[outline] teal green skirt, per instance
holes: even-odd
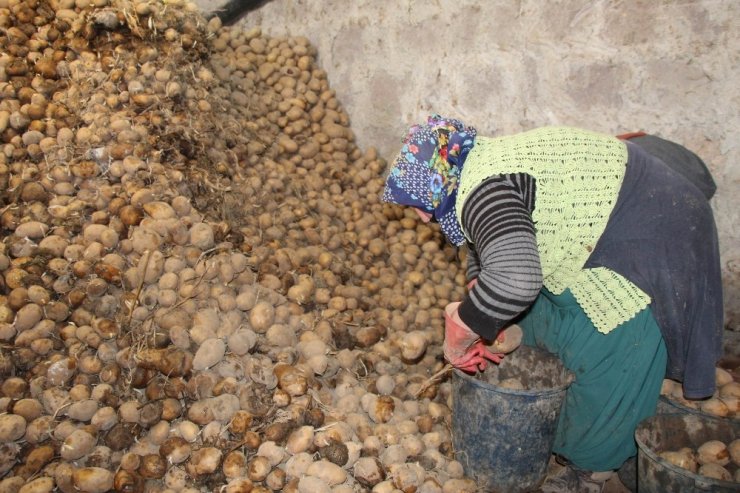
[[[559,420],[557,433],[553,451],[563,456],[580,468],[592,471],[604,471],[618,469],[624,461],[636,454],[635,430],[640,421],[654,414],[667,364],[667,352],[659,329],[649,308],[644,309],[633,318],[614,329],[608,334],[599,333],[568,290],[559,296],[543,289],[528,312],[517,322],[524,331],[524,344],[541,348],[559,356],[567,368],[575,373],[577,379],[568,389]]]

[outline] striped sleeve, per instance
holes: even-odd
[[[465,230],[471,239],[468,278],[473,277],[470,268],[477,269],[477,283],[460,305],[459,312],[462,321],[484,338],[495,338],[500,329],[531,305],[542,287],[542,275],[534,227],[531,214],[534,208],[535,180],[530,175],[519,173],[491,178],[475,189],[467,199],[463,209],[462,219]]]
[[[468,242],[467,245],[467,264],[466,281],[469,282],[477,278],[480,272],[480,263],[477,252],[474,245]]]

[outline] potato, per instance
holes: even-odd
[[[730,461],[730,453],[725,443],[719,440],[711,440],[704,443],[697,448],[697,453],[696,457],[699,464],[703,464],[714,463],[723,466],[727,465]]]
[[[17,401],[13,407],[13,413],[23,417],[28,424],[43,414],[43,405],[36,399],[25,398]]]
[[[393,391],[396,386],[395,379],[390,375],[381,375],[376,381],[376,388],[379,395],[390,395]]]
[[[311,283],[306,282],[302,282],[292,286],[288,289],[287,296],[288,299],[297,303],[301,305],[305,304],[311,301],[312,296],[315,291],[315,286]]]
[[[53,428],[53,420],[52,416],[44,415],[46,416],[41,416],[28,424],[24,438],[28,442],[34,444],[40,443],[48,439]]]
[[[723,397],[718,399],[727,406],[729,412],[728,416],[737,416],[740,412],[740,398],[736,397],[729,396]]]
[[[697,471],[698,465],[693,454],[690,450],[684,449],[680,451],[665,451],[657,454],[662,458],[671,464],[695,473]]]
[[[247,458],[246,458],[245,454],[240,451],[232,451],[226,455],[223,462],[222,469],[225,477],[228,479],[238,478],[246,475]]]
[[[306,363],[315,375],[323,375],[330,369],[331,361],[326,355],[314,355],[308,359]]]
[[[395,411],[395,402],[391,396],[378,396],[372,393],[368,393],[364,395],[361,401],[363,408],[370,418],[376,423],[386,423],[392,418]]]
[[[443,486],[443,492],[469,493],[473,493],[478,490],[476,482],[470,479],[464,478],[457,478],[453,477],[445,482]]]
[[[279,388],[285,391],[291,396],[298,397],[304,395],[308,389],[308,382],[306,376],[301,370],[286,364],[279,364],[274,367],[273,371],[274,375],[277,379]]]
[[[192,450],[189,442],[182,437],[174,436],[176,437],[170,437],[161,444],[159,450],[160,455],[172,464],[179,464],[187,460],[190,455]]]
[[[170,428],[170,424],[166,421],[162,420],[151,426],[147,435],[147,440],[155,445],[161,445],[169,436]],[[160,404],[158,401],[153,403],[150,403],[147,405]]]
[[[699,475],[723,481],[732,481],[732,475],[722,466],[716,463],[708,463],[701,466],[698,471]]]
[[[28,482],[19,489],[17,493],[50,493],[54,490],[55,482],[53,478],[44,476],[32,480]]]
[[[314,428],[311,426],[301,426],[290,434],[285,447],[288,452],[293,455],[299,454],[308,450],[314,439]]]
[[[337,441],[331,441],[326,445],[319,448],[320,456],[342,467],[349,467],[358,460],[363,449],[363,445],[354,439],[343,442]],[[360,435],[365,436],[361,431]]]
[[[502,380],[498,383],[498,387],[515,390],[524,390],[525,388],[520,379],[516,378],[510,378]]]
[[[287,454],[284,448],[271,441],[264,441],[259,447],[257,453],[258,456],[265,457],[269,462],[272,468],[278,465],[283,461]]]
[[[91,418],[90,423],[98,429],[105,431],[109,430],[119,422],[118,415],[115,409],[109,406],[99,408]]]
[[[192,369],[193,356],[189,352],[174,348],[168,348],[166,349],[145,349],[137,353],[136,359],[139,366],[146,369],[154,369],[167,376],[172,377],[178,377],[188,375]]]
[[[726,370],[722,368],[716,367],[716,384],[718,388],[720,388],[725,385],[733,381],[732,375]]]
[[[413,331],[404,334],[400,342],[401,356],[405,361],[414,361],[419,359],[425,353],[428,344],[428,340],[425,332],[419,331]]]
[[[23,437],[26,431],[27,422],[23,417],[15,414],[0,414],[0,443],[12,442]]]
[[[247,477],[251,480],[256,482],[264,480],[271,471],[272,467],[268,458],[261,456],[255,456],[248,462],[247,469]]]
[[[672,392],[669,396],[670,398],[675,400],[678,401],[684,400],[683,387],[681,383],[677,382],[676,381],[676,385],[671,386],[670,391]]]
[[[725,417],[729,415],[730,411],[728,407],[721,399],[716,398],[712,398],[702,402],[700,406],[700,410],[706,413],[711,414],[716,416]]]
[[[740,382],[729,382],[722,386],[719,390],[719,398],[729,397],[733,397],[740,398]]]
[[[137,471],[142,478],[149,479],[158,479],[163,477],[166,472],[168,465],[160,455],[156,454],[147,454],[142,457],[140,465]]]
[[[82,458],[92,451],[98,439],[86,431],[82,430],[76,430],[65,438],[60,451],[60,455],[67,460],[73,460]]]
[[[222,339],[211,338],[204,341],[203,342],[195,354],[192,365],[194,370],[204,370],[213,366],[220,362],[224,357],[226,350],[226,344]]]
[[[511,324],[500,332],[497,338],[490,344],[490,348],[493,353],[502,353],[506,354],[511,352],[520,346],[523,336],[522,328],[515,324]]]
[[[186,470],[191,476],[198,477],[215,472],[221,462],[222,455],[222,451],[213,447],[204,447],[193,452],[186,466]]]
[[[258,490],[254,488],[254,485],[252,481],[245,477],[239,478],[231,479],[227,484],[223,486],[223,493],[241,493],[246,492],[253,491],[257,493]],[[190,491],[193,489],[184,489],[183,492],[191,493],[195,493],[195,491]],[[267,493],[266,489],[263,493]],[[289,490],[285,490],[286,492]]]
[[[200,428],[196,424],[191,421],[180,421],[176,426],[176,430],[179,435],[188,442],[193,443],[198,437],[200,432]]]
[[[425,478],[425,471],[419,464],[409,463],[404,463],[392,469],[391,472],[392,481],[396,488],[402,491],[415,491],[419,489]]]
[[[266,301],[258,301],[250,311],[249,314],[249,321],[252,329],[259,334],[264,334],[267,330],[275,321],[275,307],[270,303]]]
[[[296,333],[292,328],[284,324],[275,323],[269,328],[265,334],[265,337],[267,344],[277,347],[291,347],[296,345],[297,341]],[[307,355],[302,352],[304,359],[308,359],[311,355]],[[301,349],[300,344],[297,348]],[[315,341],[317,342],[324,343],[321,341]]]
[[[304,452],[300,452],[293,455],[285,462],[285,470],[288,477],[296,478],[304,476],[307,469],[313,461],[311,454]]]
[[[99,467],[83,467],[85,468],[75,469],[72,475],[72,480],[76,489],[89,493],[105,493],[113,488],[113,481],[114,477],[113,472]]]
[[[678,392],[682,393],[682,389],[680,383],[670,379],[664,379],[662,383],[660,394],[666,396],[671,396]]]
[[[34,303],[28,303],[17,311],[14,323],[16,330],[20,333],[30,329],[39,322],[41,321],[44,315],[42,307]]]
[[[285,486],[287,477],[286,472],[279,468],[274,468],[268,475],[265,479],[265,484],[269,489],[271,491],[283,491],[283,487]]]
[[[373,457],[365,457],[358,459],[353,468],[353,473],[356,480],[365,487],[371,488],[373,487],[385,479],[386,475],[385,469],[377,458]]]
[[[344,482],[347,477],[346,471],[339,466],[325,459],[322,459],[311,464],[308,468],[306,472],[307,475],[317,477],[327,484],[331,486],[337,485]]]
[[[311,476],[305,476],[300,478],[298,482],[298,493],[330,493],[331,489],[329,485],[321,479],[317,477]]]
[[[408,458],[408,455],[404,447],[396,442],[394,436],[394,443],[389,444],[381,453],[379,457],[382,463],[389,466],[392,465],[405,463]]]
[[[163,480],[165,486],[175,491],[182,491],[186,490],[187,485],[190,484],[190,479],[184,469],[177,466],[172,466],[168,468]],[[119,488],[117,491],[121,491]]]
[[[141,413],[141,404],[136,400],[129,400],[121,404],[118,411],[121,421],[129,423],[137,423],[140,421]]]
[[[99,403],[92,399],[86,399],[74,403],[67,409],[67,415],[72,419],[84,422],[89,422],[98,410]]]
[[[203,250],[206,250],[210,248],[214,245],[214,232],[210,225],[205,223],[196,223],[190,229],[190,242],[195,246]]]
[[[0,491],[11,493],[19,492],[25,483],[26,485],[26,479],[21,476],[10,476],[0,480]]]
[[[29,221],[18,226],[15,230],[15,235],[22,238],[27,238],[31,239],[36,240],[43,238],[49,230],[49,226],[45,224],[38,221]]]
[[[728,450],[731,458],[733,462],[736,466],[740,466],[740,438],[739,438],[732,441],[728,446]]]

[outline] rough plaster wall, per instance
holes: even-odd
[[[267,36],[306,36],[318,49],[320,65],[327,71],[331,85],[349,115],[360,147],[375,147],[389,160],[394,157],[407,126],[424,119],[429,112],[458,117],[488,136],[510,133],[548,124],[574,125],[615,134],[640,129],[683,143],[707,160],[719,187],[713,202],[720,238],[725,290],[726,322],[731,328],[740,329],[740,233],[737,228],[740,208],[739,134],[740,130],[740,3],[736,0],[415,0],[270,0],[239,23],[246,28],[259,25]],[[205,10],[214,9],[214,2],[199,0]]]

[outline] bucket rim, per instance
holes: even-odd
[[[642,453],[652,460],[669,470],[694,481],[694,483],[698,488],[705,489],[714,485],[722,487],[737,487],[737,483],[733,481],[725,481],[711,478],[694,473],[688,470],[672,464],[661,457],[638,436],[638,432],[646,428],[651,425],[656,421],[670,417],[695,421],[701,420],[702,416],[691,416],[681,413],[669,413],[667,414],[660,414],[649,417],[640,422],[635,430],[634,437],[638,447],[638,453]]]
[[[675,410],[670,413],[664,413],[667,414],[681,414],[683,413],[701,418],[714,419],[721,422],[740,423],[740,414],[733,417],[731,416],[720,416],[707,413],[700,410],[691,408],[683,405],[676,401],[664,395],[660,395],[659,400]]]
[[[454,374],[472,384],[486,390],[492,390],[501,393],[523,396],[547,396],[561,393],[566,390],[570,385],[570,383],[565,384],[554,388],[534,390],[522,389],[522,390],[502,388],[477,379],[472,375],[470,375],[458,369],[454,369]]]

